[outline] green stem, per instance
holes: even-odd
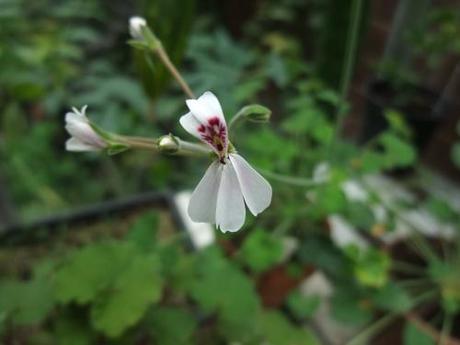
[[[367,340],[390,324],[392,322],[400,315],[397,314],[389,314],[381,318],[359,333],[344,345],[361,345],[365,344]]]
[[[359,29],[359,27],[361,20],[362,8],[363,0],[353,0],[353,2],[350,11],[351,22],[348,29],[347,39],[347,43],[340,84],[340,96],[336,113],[336,122],[334,128],[334,132],[329,145],[329,150],[330,154],[341,129],[344,116],[344,104],[346,96],[347,96],[350,83],[356,54]]]
[[[441,345],[445,345],[448,343],[448,339],[452,329],[453,323],[453,317],[451,314],[447,313],[446,314],[444,318],[440,337],[439,344]]]
[[[179,138],[175,137],[179,144],[179,149],[176,154],[181,155],[192,155],[205,156],[209,156],[212,152],[209,148],[204,145],[197,143],[193,143],[186,141],[183,140]]]
[[[384,316],[360,332],[346,343],[345,345],[360,345],[365,344],[367,340],[383,329],[402,314],[396,313],[391,313]],[[413,299],[412,307],[414,308],[424,302],[437,295],[437,290],[432,290],[424,293],[420,295]]]
[[[241,109],[230,121],[228,127],[229,131],[235,126],[237,122],[241,120],[244,114],[244,113]]]
[[[311,187],[317,185],[318,183],[310,179],[308,179],[297,177],[289,176],[287,175],[274,173],[263,169],[256,169],[268,178],[277,181],[296,186],[305,187]]]

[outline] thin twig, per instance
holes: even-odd
[[[154,51],[162,62],[179,84],[186,95],[190,98],[194,99],[196,97],[195,96],[190,88],[170,59],[162,44],[158,44],[158,46]]]

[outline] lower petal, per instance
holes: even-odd
[[[66,150],[69,151],[81,152],[86,151],[95,151],[100,150],[100,147],[90,145],[82,142],[75,138],[71,138],[66,141]]]
[[[219,162],[213,162],[209,167],[192,194],[188,208],[188,213],[191,219],[195,222],[199,222],[214,223],[216,218],[216,208],[217,198],[222,172]]]
[[[251,213],[255,216],[264,210],[270,205],[272,197],[272,189],[269,183],[253,168],[250,165],[244,158],[236,154],[230,154],[229,156],[230,160],[234,167],[241,189],[245,201]]]
[[[243,197],[237,177],[233,165],[229,162],[223,166],[222,176],[217,198],[216,221],[216,225],[224,232],[228,231],[233,232],[238,231],[243,226],[245,219],[245,206]]]

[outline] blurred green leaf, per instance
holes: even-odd
[[[276,311],[267,311],[260,314],[260,331],[266,343],[280,345],[297,345],[301,344],[306,345],[319,345],[318,341],[311,331],[305,328],[295,327],[286,320],[282,314]]]
[[[407,311],[412,307],[412,299],[408,292],[398,285],[393,282],[388,282],[386,285],[378,289],[372,297],[373,300],[376,305],[377,306],[391,312],[399,313]]]
[[[28,325],[37,324],[44,320],[53,308],[55,303],[53,289],[50,281],[44,278],[40,278],[25,282],[10,280],[5,280],[0,283],[0,313],[4,313],[8,317],[16,324],[23,325]]]
[[[242,341],[254,329],[256,316],[259,309],[259,300],[252,283],[247,276],[240,271],[234,266],[223,258],[221,253],[215,248],[209,248],[205,252],[201,253],[200,258],[196,263],[198,265],[199,273],[198,277],[192,281],[189,287],[190,294],[198,303],[204,312],[209,313],[217,312],[220,320],[219,328],[229,341],[234,339]]]
[[[359,327],[364,325],[373,319],[373,311],[368,302],[353,291],[348,291],[342,287],[337,290],[332,299],[332,316],[336,319],[341,322]]]
[[[314,315],[318,308],[321,302],[321,298],[317,295],[313,295],[303,296],[299,291],[295,291],[289,295],[287,301],[287,305],[289,309],[297,318],[302,319],[308,318]]]
[[[353,264],[353,269],[356,279],[365,286],[380,288],[386,284],[389,278],[389,271],[391,263],[388,253],[372,247],[365,248],[361,248],[354,245],[345,246],[345,253],[351,260]]]
[[[250,269],[257,273],[261,273],[280,261],[283,253],[283,246],[280,238],[277,238],[262,229],[258,228],[251,231],[251,232],[245,240],[240,251],[241,258],[244,263],[250,267]]]
[[[137,218],[135,222],[131,227],[127,235],[127,239],[131,242],[136,244],[140,248],[145,251],[147,251],[155,247],[157,240],[157,234],[159,222],[159,215],[154,211],[150,211]]]
[[[153,309],[152,314],[149,320],[151,323],[151,333],[156,342],[156,343],[164,345],[180,345],[191,344],[191,338],[197,326],[197,322],[191,313],[183,309],[175,307],[158,307]]]
[[[410,322],[406,322],[404,329],[403,337],[404,345],[435,345],[435,343],[430,336],[421,331],[415,326]]]
[[[135,247],[128,244],[120,244],[112,243],[110,244],[95,244],[84,248],[71,254],[64,264],[58,270],[55,276],[56,296],[59,301],[63,303],[74,301],[80,304],[85,304],[95,299],[98,294],[109,287],[129,259],[136,254]]]
[[[151,304],[159,300],[162,292],[163,284],[160,274],[158,257],[154,255],[148,256],[135,256],[129,260],[129,264],[119,273],[108,291],[98,296],[91,310],[91,321],[94,327],[110,337],[117,337],[128,328],[138,322]]]

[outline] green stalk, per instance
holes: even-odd
[[[329,144],[329,154],[331,157],[331,152],[343,123],[344,115],[344,103],[347,96],[352,74],[354,61],[356,56],[357,45],[359,29],[359,25],[361,21],[362,10],[363,4],[363,0],[353,0],[350,12],[351,20],[351,24],[349,25],[347,37],[347,43],[340,84],[340,98],[337,106],[335,127],[333,135]]]

